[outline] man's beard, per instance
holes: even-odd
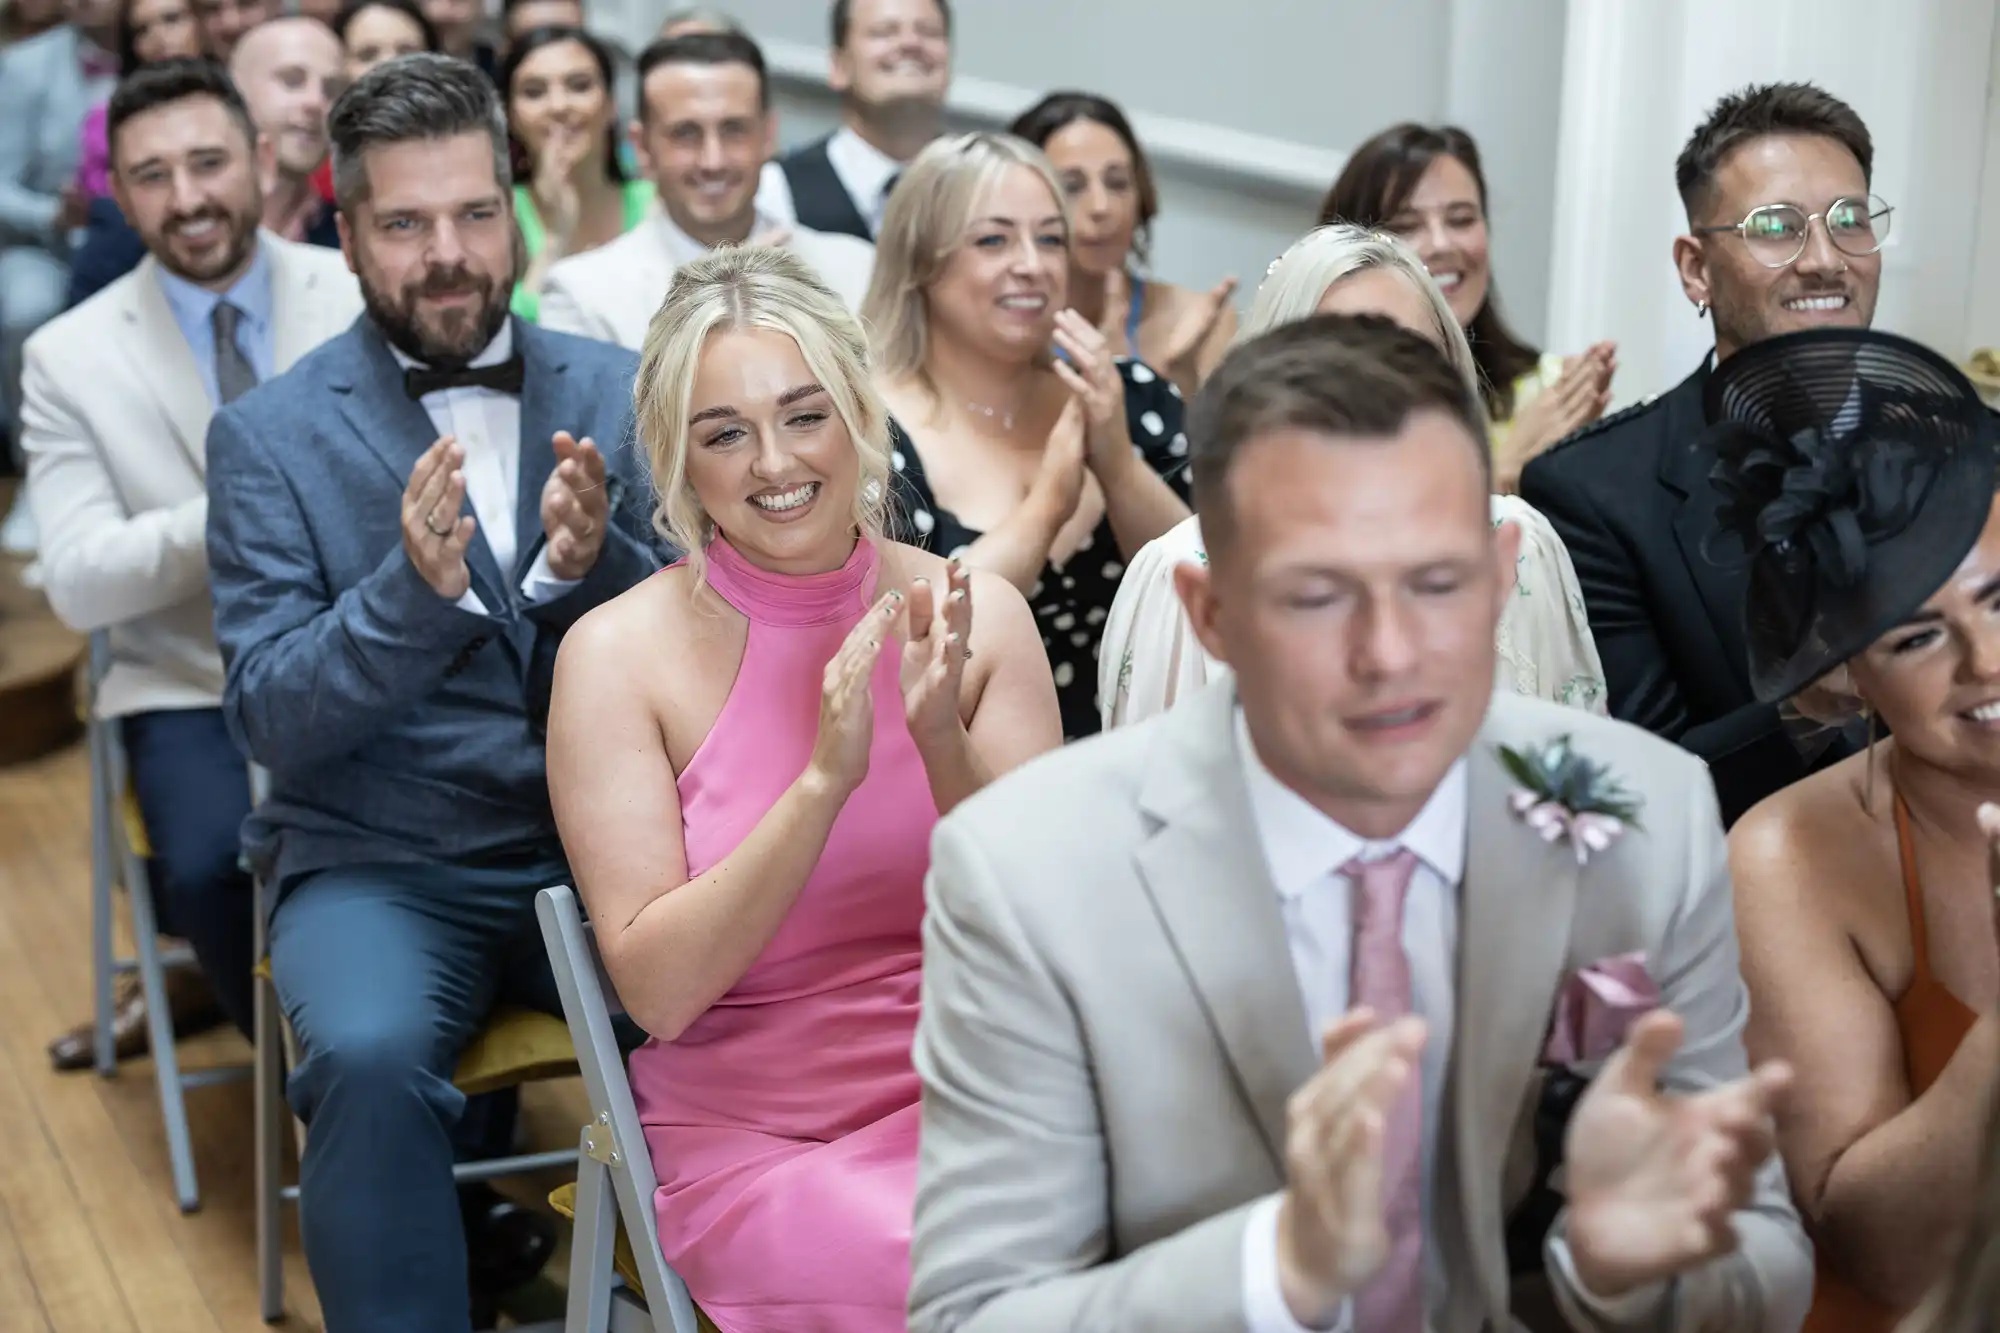
[[[454,267],[431,266],[417,279],[390,293],[371,263],[363,262],[356,271],[367,314],[391,344],[418,362],[437,369],[462,369],[493,341],[508,318],[513,284],[511,270],[502,281],[478,273],[462,262]],[[421,298],[472,293],[478,298],[472,306],[442,311],[427,317],[418,313],[418,303]]]
[[[261,198],[247,197],[232,208],[222,204],[206,206],[189,213],[169,216],[157,234],[142,237],[147,249],[162,267],[176,276],[199,285],[216,281],[241,268],[250,257],[261,222]],[[212,220],[225,229],[228,240],[219,250],[211,250],[205,257],[185,259],[176,252],[176,233],[186,226]]]

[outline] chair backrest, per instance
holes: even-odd
[[[650,1310],[668,1312],[688,1301],[685,1286],[663,1261],[653,1200],[657,1181],[611,1021],[615,1012],[623,1012],[572,888],[565,885],[542,889],[537,900],[538,916],[594,1120],[609,1127],[618,1152],[611,1173],[620,1212],[636,1258]]]

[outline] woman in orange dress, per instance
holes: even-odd
[[[2000,1066],[2000,942],[1981,806],[2000,799],[2000,503],[1995,500],[1995,423],[1961,373],[1926,349],[1883,333],[1826,329],[1767,340],[1728,359],[1707,386],[1723,532],[1751,553],[1745,628],[1759,698],[1792,701],[1809,717],[1865,719],[1872,746],[1766,799],[1734,826],[1730,841],[1743,969],[1751,997],[1746,1038],[1752,1060],[1788,1060],[1798,1076],[1777,1130],[1792,1189],[1818,1252],[1818,1278],[1807,1333],[1890,1333],[1945,1273],[1973,1214],[1984,1136]]]

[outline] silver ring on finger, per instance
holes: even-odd
[[[434,512],[426,512],[424,519],[424,526],[432,535],[441,539],[448,539],[452,534],[452,528],[441,529],[434,523]]]

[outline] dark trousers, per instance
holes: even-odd
[[[251,880],[239,867],[239,830],[251,807],[247,767],[227,735],[220,709],[186,709],[135,714],[121,718],[121,732],[132,786],[153,854],[149,870],[161,931],[187,939],[216,993],[224,1013],[247,1037],[252,1033],[255,899]]]
[[[479,871],[437,866],[350,866],[303,876],[285,887],[269,926],[272,969],[281,1003],[298,1042],[300,1061],[289,1077],[287,1099],[308,1127],[301,1171],[301,1225],[306,1254],[330,1333],[467,1333],[470,1328],[466,1244],[451,1168],[455,1159],[491,1155],[498,1128],[469,1132],[467,1099],[450,1081],[460,1052],[500,999],[559,1015],[561,1006],[534,915],[534,894],[567,875],[559,864],[530,871]]]

